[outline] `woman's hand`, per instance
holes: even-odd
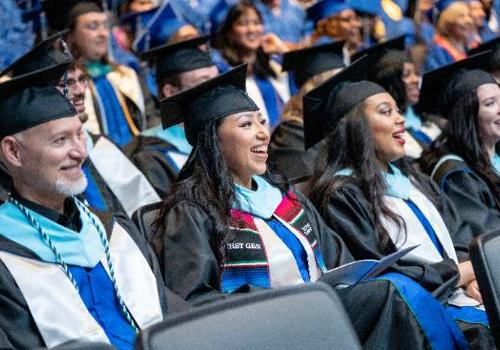
[[[466,294],[471,297],[477,300],[478,302],[483,303],[482,297],[480,292],[478,284],[476,278],[469,283],[465,289]]]
[[[289,49],[287,46],[276,34],[272,33],[268,33],[262,36],[262,43],[261,45],[264,52],[271,54],[282,54],[289,51]]]
[[[460,275],[460,279],[458,283],[458,287],[464,287],[464,288],[472,281],[476,279],[475,276],[471,262],[470,263],[470,260],[458,264],[458,267]]]

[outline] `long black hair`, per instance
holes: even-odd
[[[366,198],[371,215],[379,240],[379,248],[385,253],[390,253],[396,249],[383,223],[382,216],[394,222],[400,229],[406,232],[406,226],[404,220],[397,214],[388,208],[383,199],[386,191],[386,184],[380,166],[372,132],[364,113],[365,109],[365,103],[361,102],[350,110],[341,120],[333,132],[328,138],[328,154],[326,168],[316,170],[315,180],[310,186],[309,197],[321,212],[326,212],[329,202],[339,188],[346,184],[346,179],[353,181],[360,189]],[[422,174],[412,167],[404,159],[397,162],[397,165],[403,174],[409,176],[413,184],[418,188],[440,209],[436,195]],[[353,177],[335,176],[338,171],[346,168],[353,169]]]
[[[181,202],[194,203],[204,210],[213,223],[214,230],[210,237],[210,245],[218,261],[222,266],[226,255],[225,247],[227,242],[231,241],[229,226],[238,225],[230,216],[230,211],[235,200],[235,185],[232,174],[223,156],[220,143],[217,134],[217,130],[223,119],[209,121],[198,134],[196,143],[186,163],[180,172],[177,179],[172,185],[170,194],[164,199],[157,222],[158,229],[154,242],[159,241],[164,233],[164,219],[175,205]],[[264,176],[268,182],[277,187],[285,194],[289,190],[289,185],[283,178],[272,174],[268,171]]]
[[[487,183],[490,189],[496,198],[500,201],[500,177],[493,169],[489,155],[481,141],[478,118],[479,108],[479,99],[475,90],[471,90],[466,92],[449,107],[447,114],[448,122],[439,140],[442,140],[444,144],[443,149],[438,155],[439,157],[447,153],[453,153],[463,158],[467,165]],[[427,161],[426,163],[436,163]],[[497,152],[499,147],[497,144]]]
[[[242,0],[230,8],[221,26],[211,43],[214,48],[218,49],[231,66],[236,66],[243,63],[240,58],[239,51],[242,49],[236,44],[232,38],[231,32],[234,24],[246,11],[251,10],[255,11],[262,24],[263,22],[262,15],[253,2],[249,0]],[[270,63],[270,56],[261,49],[263,48],[259,48],[256,53],[256,61],[249,64],[249,69],[259,78],[264,79],[268,77],[276,78],[277,74],[271,66]]]
[[[410,55],[406,51],[390,50],[381,57],[376,63],[372,70],[373,71],[372,76],[373,81],[381,85],[394,99],[400,110],[404,112],[408,107],[408,103],[406,95],[406,89],[405,84],[403,81],[404,63],[414,63]]]

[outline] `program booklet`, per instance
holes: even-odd
[[[379,275],[400,259],[418,246],[416,245],[399,250],[379,260],[368,259],[355,261],[338,267],[328,271],[319,279],[331,286],[340,286],[342,285],[347,286],[356,284],[365,280]]]

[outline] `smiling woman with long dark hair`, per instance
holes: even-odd
[[[264,34],[264,25],[262,16],[256,6],[250,0],[243,0],[229,8],[223,22],[219,25],[217,33],[212,41],[212,47],[218,50],[214,54],[214,60],[221,71],[226,71],[229,67],[233,67],[247,62],[249,69],[247,80],[247,88],[249,96],[254,100],[261,110],[262,114],[269,120],[269,124],[273,127],[278,123],[283,106],[290,97],[290,88],[287,74],[282,72],[280,64],[272,58],[270,54],[281,54],[288,50],[284,43],[273,33]]]
[[[325,225],[315,209],[305,197],[269,172],[266,165],[269,136],[266,119],[260,114],[256,105],[245,93],[245,76],[246,66],[242,66],[196,87],[162,101],[165,125],[184,121],[188,140],[193,146],[193,151],[172,188],[172,192],[165,200],[159,218],[159,228],[153,243],[161,261],[166,284],[189,302],[198,305],[230,295],[259,289],[293,285],[318,281],[327,270],[352,261],[351,255],[340,238]],[[390,281],[382,279],[358,284],[337,291],[365,348],[372,349],[404,348],[411,349],[426,349],[435,338],[460,349],[464,344],[460,331],[435,299],[411,280],[412,293],[405,295]],[[408,298],[417,298],[428,307],[426,311],[437,323],[430,328],[410,311]]]
[[[393,98],[381,86],[363,79],[367,68],[360,62],[344,70],[305,96],[304,107],[306,143],[310,145],[327,135],[329,143],[327,166],[323,169],[318,169],[310,190],[310,198],[317,207],[328,225],[340,235],[356,259],[379,259],[387,254],[407,247],[418,246],[398,263],[396,270],[410,277],[450,305],[449,311],[467,331],[473,323],[487,323],[485,312],[477,308],[482,302],[467,251],[468,241],[472,235],[468,226],[463,225],[449,201],[429,179],[404,162],[404,121]],[[486,349],[493,344],[486,327],[479,325],[476,328],[487,333],[484,339]]]
[[[420,162],[423,169],[430,174],[452,201],[462,217],[471,227],[475,235],[495,230],[500,226],[500,89],[492,75],[479,69],[461,70],[463,63],[456,63],[424,75],[425,88],[429,87],[428,100],[423,102],[424,109],[438,109],[449,122],[443,134],[438,140],[435,148],[424,154]]]

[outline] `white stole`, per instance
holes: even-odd
[[[254,221],[257,228],[265,249],[269,264],[270,278],[271,287],[278,287],[295,285],[304,283],[296,261],[291,251],[272,229],[268,226],[266,222],[258,217],[254,217]],[[282,224],[297,238],[307,253],[307,259],[310,278],[313,282],[319,279],[321,272],[316,262],[314,253],[309,243],[305,237],[288,223],[275,215],[272,216]]]
[[[124,208],[129,217],[140,207],[149,204],[161,201],[160,197],[141,171],[124,155],[120,149],[105,137],[100,137],[94,146],[89,152],[89,157],[99,173]]]
[[[385,204],[394,212],[402,217],[406,224],[406,236],[402,230],[400,231],[395,223],[383,217],[382,221],[397,249],[402,249],[416,245],[420,245],[403,257],[402,260],[410,262],[417,262],[429,264],[439,263],[443,258],[428,235],[424,227],[410,207],[406,204],[404,200],[386,195],[384,199]],[[448,257],[455,261],[458,265],[458,260],[455,249],[448,230],[439,212],[432,202],[412,184],[410,190],[409,199],[413,201],[427,219],[435,232],[437,237]],[[476,306],[480,303],[474,299],[467,296],[462,288],[458,288],[450,299],[449,303],[458,306]]]
[[[67,276],[60,265],[23,257],[0,250],[0,258],[14,278],[28,306],[34,320],[46,345],[50,348],[66,342],[79,339],[88,341],[109,343],[109,339],[87,309],[77,290]],[[119,291],[126,305],[141,330],[163,320],[156,279],[147,262],[135,243],[125,230],[119,224],[115,224],[110,242],[110,252]],[[101,261],[109,275],[105,256]]]

